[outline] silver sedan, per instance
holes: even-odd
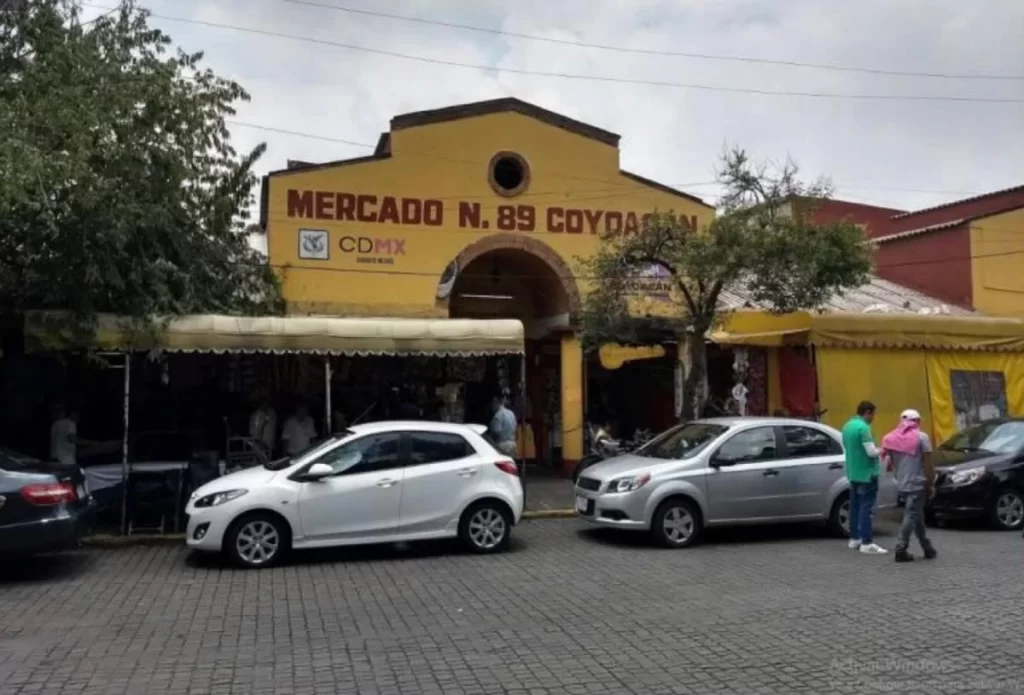
[[[651,532],[658,543],[670,547],[686,547],[696,542],[706,526],[821,520],[829,523],[837,533],[848,535],[849,492],[840,433],[829,426],[806,420],[779,418],[732,417],[691,421],[670,429],[635,452],[604,461],[587,469],[577,482],[575,504],[578,515],[595,525]],[[893,506],[896,500],[895,480],[884,474],[879,481],[879,507]]]

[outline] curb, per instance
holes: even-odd
[[[184,534],[174,534],[143,536],[122,536],[101,534],[86,537],[82,541],[82,546],[106,548],[149,546],[159,546],[173,544],[183,544],[185,540]]]
[[[138,536],[124,536],[104,534],[99,534],[85,537],[82,541],[82,546],[104,548],[158,546],[176,544],[183,544],[185,540],[185,534],[178,533],[174,534]],[[577,515],[574,509],[550,509],[542,510],[523,511],[522,519],[527,520],[575,518]]]
[[[565,518],[573,518],[578,515],[574,509],[552,509],[548,510],[544,510],[524,511],[522,515],[522,519],[542,519]]]

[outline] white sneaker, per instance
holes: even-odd
[[[888,551],[874,543],[869,544],[860,546],[860,552],[867,554],[886,554]]]
[[[848,543],[848,548],[855,550],[861,548],[861,541],[858,539],[850,539]]]

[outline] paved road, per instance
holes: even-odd
[[[705,545],[686,551],[661,551],[616,535],[593,534],[575,520],[530,521],[520,527],[513,552],[497,557],[466,556],[436,546],[309,555],[288,567],[258,572],[237,571],[214,562],[194,560],[180,547],[140,547],[89,551],[0,569],[0,693],[341,693],[422,695],[660,693],[1024,693],[1024,546],[1019,535],[975,530],[935,531],[940,560],[897,567],[890,558],[862,556],[813,528],[717,533]]]

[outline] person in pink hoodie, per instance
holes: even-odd
[[[915,410],[907,409],[901,415],[900,423],[882,439],[881,453],[888,470],[895,472],[898,490],[905,497],[905,512],[894,553],[896,562],[908,562],[914,559],[908,550],[911,534],[916,536],[923,550],[925,559],[933,559],[938,555],[927,536],[924,520],[925,507],[933,489],[934,473],[931,458],[932,447],[929,437],[920,430],[921,415]]]

